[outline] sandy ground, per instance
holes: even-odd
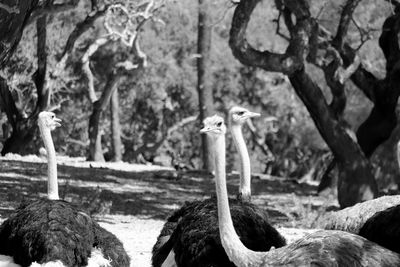
[[[138,267],[151,266],[151,250],[164,223],[164,221],[144,218],[139,218],[132,216],[107,216],[99,218],[100,224],[105,228],[113,233],[123,242],[126,249],[132,260],[131,266]],[[278,229],[281,234],[286,238],[288,243],[300,238],[307,234],[316,231],[309,229],[300,229],[283,227]]]
[[[166,218],[186,201],[205,198],[214,193],[214,183],[211,176],[200,172],[192,172],[178,173],[170,168],[122,163],[115,164],[111,163],[103,164],[84,162],[80,159],[73,159],[60,157],[58,166],[60,194],[63,199],[78,204],[94,215],[103,227],[112,232],[121,240],[132,259],[132,266],[141,267],[150,266],[151,250]],[[301,229],[311,221],[321,208],[325,209],[327,205],[335,207],[338,203],[332,203],[326,199],[315,195],[315,186],[307,184],[298,184],[293,181],[275,177],[256,175],[252,182],[254,203],[266,209],[272,221],[289,242],[301,237],[313,230]],[[35,156],[24,157],[14,156],[0,159],[0,220],[4,220],[22,200],[33,199],[46,196],[46,174],[47,166],[44,160]],[[237,193],[238,181],[238,174],[230,174],[227,179],[229,192],[233,195]]]
[[[100,225],[117,236],[121,241],[123,243],[126,250],[131,259],[131,267],[142,267],[151,266],[151,254],[152,248],[155,243],[161,229],[163,227],[164,221],[145,218],[139,218],[135,216],[111,215],[107,215],[105,216],[96,216],[96,219],[99,221]],[[307,234],[315,231],[316,230],[306,229],[289,228],[281,227],[283,228],[278,228],[279,232],[285,237],[288,243],[290,243],[302,237]],[[1,223],[4,219],[0,219]]]

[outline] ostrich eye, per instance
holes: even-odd
[[[236,113],[240,116],[244,115],[245,112],[243,111],[239,111],[241,112]]]
[[[222,124],[222,122],[218,122],[217,125],[219,128]]]

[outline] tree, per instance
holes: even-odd
[[[22,35],[24,29],[32,12],[34,11],[38,4],[39,0],[31,0],[27,1],[16,1],[15,6],[6,4],[4,3],[0,3],[0,42],[0,70],[4,67],[9,59],[12,55],[17,47]]]
[[[213,112],[213,98],[212,89],[210,83],[210,51],[212,30],[209,9],[209,0],[199,0],[198,34],[198,46],[197,50],[198,54],[197,65],[197,75],[198,79],[197,83],[197,87],[199,98],[199,118],[201,122],[208,116],[210,116]],[[210,143],[209,139],[206,135],[202,135],[202,150],[203,168],[209,171],[213,171],[213,159],[209,157]]]
[[[21,110],[17,107],[15,98],[14,98],[4,77],[0,77],[0,107],[6,113],[8,120],[12,128],[12,132],[5,142],[1,154],[3,155],[9,152],[24,154],[29,153],[28,145],[31,143],[37,129],[36,122],[38,114],[49,107],[54,81],[49,81],[49,77],[47,57],[47,15],[71,9],[77,5],[77,1],[53,4],[45,1],[38,5],[38,1],[20,1],[17,6],[12,7],[4,4],[0,5],[1,24],[0,31],[2,37],[6,37],[3,42],[4,46],[0,48],[0,68],[4,68],[10,58],[15,50],[21,38],[24,27],[30,22],[36,21],[37,37],[37,71],[31,76],[36,88],[36,94],[35,105],[31,110],[30,114],[26,114],[26,110]],[[57,71],[63,67],[63,64],[59,64],[57,69],[53,70],[53,75],[57,77]]]
[[[92,113],[89,120],[89,149],[88,160],[99,161],[105,161],[102,150],[100,124],[101,114],[106,108],[111,99],[111,97],[117,89],[119,85],[127,74],[126,71],[130,72],[131,76],[133,70],[139,69],[147,65],[147,57],[141,49],[139,45],[138,33],[146,22],[151,18],[157,10],[163,6],[162,1],[156,5],[154,0],[143,3],[144,11],[138,9],[130,10],[126,7],[120,4],[110,5],[106,13],[105,20],[105,27],[108,35],[102,36],[94,41],[87,49],[82,58],[82,65],[88,81],[89,98],[93,106]],[[105,45],[110,41],[118,41],[122,42],[128,49],[130,56],[137,60],[137,65],[128,60],[115,63],[115,67],[112,67],[107,76],[107,80],[100,98],[97,98],[94,83],[94,77],[90,67],[90,58],[100,47]]]
[[[111,97],[110,104],[111,124],[111,128],[113,157],[113,161],[118,162],[122,161],[122,150],[121,133],[121,129],[119,113],[120,109],[119,104],[119,97],[118,90],[115,90]]]
[[[36,122],[38,114],[49,106],[51,91],[46,83],[47,69],[46,35],[47,15],[43,15],[38,18],[36,22],[37,36],[37,70],[32,76],[37,92],[37,100],[36,105],[32,113],[26,117],[16,106],[12,95],[5,79],[1,78],[0,91],[0,103],[6,113],[13,130],[11,135],[5,142],[1,154],[3,155],[9,152],[20,153],[24,153],[24,151],[33,138],[36,128]]]
[[[400,52],[397,35],[399,31],[400,10],[398,2],[391,1],[396,7],[393,15],[389,16],[384,23],[379,41],[380,46],[386,59],[386,77],[380,80],[364,68],[360,61],[357,48],[353,48],[347,39],[350,23],[354,23],[353,14],[360,1],[356,0],[347,0],[342,8],[336,32],[332,33],[324,27],[316,18],[311,15],[310,1],[300,0],[294,1],[276,0],[275,3],[279,13],[277,20],[277,32],[289,41],[285,53],[276,53],[268,51],[261,51],[249,44],[246,38],[246,31],[251,15],[260,0],[246,0],[239,3],[236,8],[232,21],[230,35],[230,46],[235,57],[244,64],[261,68],[267,71],[278,72],[287,75],[292,86],[308,110],[320,133],[333,153],[339,169],[338,197],[341,207],[347,207],[359,202],[371,199],[377,196],[377,185],[371,170],[371,165],[367,158],[381,143],[387,139],[397,123],[395,109],[400,92],[399,67]],[[343,117],[343,112],[346,105],[345,82],[349,79],[373,102],[374,106],[369,115],[354,135]],[[311,77],[306,64],[311,64],[319,68],[323,71],[327,85],[331,91],[332,101],[328,103],[320,86]],[[279,27],[282,19],[289,35],[284,35]],[[361,46],[364,40],[361,35]],[[365,33],[361,29],[359,34]]]

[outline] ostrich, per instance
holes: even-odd
[[[170,217],[164,226],[153,249],[153,253],[152,262],[154,267],[165,266],[234,266],[229,260],[224,252],[220,242],[217,221],[217,209],[215,196],[206,200],[187,203]],[[230,127],[235,144],[239,152],[241,161],[241,168],[240,183],[238,199],[231,199],[232,206],[231,209],[234,216],[234,222],[246,246],[255,250],[262,251],[270,250],[271,246],[278,247],[284,246],[286,243],[285,239],[269,224],[266,212],[249,203],[251,194],[250,185],[250,160],[241,130],[242,125],[250,118],[260,116],[260,114],[251,112],[246,109],[239,107],[232,107],[229,112]]]
[[[338,230],[345,231],[363,236],[369,240],[377,243],[382,246],[398,253],[400,253],[400,224],[398,219],[400,219],[400,195],[395,196],[384,196],[357,204],[339,211],[331,212],[325,215],[319,223],[324,229],[331,230]]]
[[[237,150],[238,150],[240,158],[240,182],[238,198],[246,201],[250,201],[251,197],[251,176],[250,159],[245,141],[243,137],[242,130],[242,125],[250,118],[257,117],[261,114],[252,112],[242,107],[235,106],[230,109],[228,114],[230,131]]]
[[[285,266],[367,266],[375,267],[384,266],[400,266],[400,255],[382,247],[360,236],[341,231],[329,231],[323,230],[310,234],[303,238],[289,245],[266,252],[257,252],[245,247],[237,234],[233,223],[229,206],[226,184],[225,161],[225,133],[226,131],[223,119],[217,115],[206,119],[204,128],[200,132],[208,134],[211,138],[213,145],[215,160],[215,178],[217,198],[219,227],[221,242],[230,260],[238,267]]]
[[[56,118],[54,113],[44,111],[39,114],[38,121],[39,128],[47,151],[48,167],[48,198],[21,204],[16,210],[0,227],[0,254],[11,257],[15,264],[10,263],[6,266],[73,266],[129,266],[130,260],[123,247],[122,243],[111,233],[102,228],[88,215],[71,204],[59,199],[57,177],[57,167],[55,150],[51,135],[51,131],[60,126],[60,119]]]

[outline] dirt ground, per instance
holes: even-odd
[[[79,204],[97,218],[101,225],[118,236],[123,243],[132,260],[132,265],[137,267],[150,266],[151,249],[163,225],[164,221],[173,210],[180,207],[184,202],[207,197],[214,193],[214,184],[212,176],[199,172],[178,173],[171,169],[163,167],[113,163],[104,164],[83,162],[60,157],[58,171],[60,194],[63,199]],[[256,175],[252,179],[253,202],[267,210],[272,221],[287,238],[290,243],[311,230],[303,229],[312,227],[314,223],[325,210],[338,208],[336,201],[321,197],[316,195],[316,185],[300,184],[294,181],[281,178]],[[22,158],[16,157],[0,158],[0,219],[4,220],[23,199],[34,199],[46,196],[46,175],[47,165],[44,160],[34,156]],[[237,174],[229,174],[228,179],[228,191],[233,195],[237,193],[238,179]]]

